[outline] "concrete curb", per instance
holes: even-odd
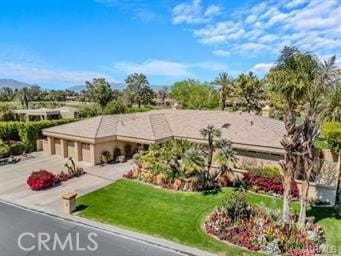
[[[194,256],[211,256],[216,255],[208,252],[207,252],[194,248],[183,245],[178,244],[174,242],[155,237],[149,235],[143,234],[106,224],[101,223],[90,220],[74,215],[68,215],[55,212],[48,212],[44,210],[41,210],[22,205],[4,200],[5,199],[0,199],[0,202],[12,206],[33,212],[41,214],[46,216],[55,218],[82,226],[101,231],[110,234],[118,236],[135,241],[157,247],[180,254]]]

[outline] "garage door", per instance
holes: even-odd
[[[88,162],[90,162],[90,144],[85,144],[83,142],[81,147],[82,149],[82,160]]]
[[[72,141],[67,141],[67,147],[68,157],[73,157],[71,158],[75,159],[75,151],[74,142]]]
[[[55,154],[57,155],[61,155],[61,143],[60,139],[56,139],[54,140],[55,148]]]

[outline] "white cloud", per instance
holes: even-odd
[[[219,6],[215,5],[211,5],[206,8],[204,8],[201,4],[201,0],[193,0],[192,2],[188,3],[182,3],[175,6],[172,11],[172,22],[175,24],[187,23],[188,24],[196,24],[209,22],[212,18],[220,14],[221,13],[221,9]]]
[[[238,39],[244,35],[245,34],[245,30],[244,29],[240,27],[240,24],[231,22],[229,21],[225,21],[227,22],[219,22],[213,25],[209,25],[201,29],[196,30],[194,31],[194,35],[199,38],[199,41],[204,44],[213,44],[225,42],[225,43],[230,40],[234,40]]]
[[[286,4],[285,7],[289,9],[291,9],[304,4],[308,2],[308,0],[291,0],[293,1],[288,1],[290,2]]]
[[[274,64],[275,63],[259,63],[255,65],[251,68],[251,71],[259,75],[263,75],[269,71],[270,69]]]
[[[162,60],[148,60],[140,63],[134,62],[121,62],[115,63],[113,67],[114,71],[118,72],[122,72],[126,74],[135,73],[135,72],[142,73],[149,75],[159,76],[178,77],[185,77],[194,76],[192,72],[193,69],[203,69],[215,71],[219,71],[227,69],[227,66],[224,64],[212,62],[207,62],[187,63],[170,61]]]
[[[238,54],[255,57],[254,53],[268,54],[277,55],[280,49],[285,45],[293,45],[297,46],[303,50],[313,51],[317,54],[331,54],[339,51],[341,39],[341,28],[340,24],[341,16],[341,8],[339,0],[304,0],[278,1],[272,0],[253,4],[248,4],[243,8],[217,17],[214,21],[210,21],[205,24],[198,24],[193,28],[189,29],[201,44],[212,45],[216,48],[223,46],[224,49],[228,48],[231,54]],[[192,1],[196,3],[200,5],[200,1]],[[202,10],[197,13],[204,13]],[[214,50],[213,54],[217,55]]]
[[[14,63],[4,62],[0,64],[0,77],[13,78],[21,79],[25,81],[37,83],[42,82],[51,82],[74,83],[83,83],[87,80],[97,77],[108,77],[107,75],[99,72],[87,71],[71,71],[65,70],[51,69],[33,65]]]
[[[219,50],[214,50],[213,53],[214,55],[222,57],[225,57],[230,55],[230,52],[225,50],[221,50],[217,49]]]
[[[185,76],[189,76],[192,74],[188,71],[188,67],[185,64],[176,62],[159,60],[149,60],[141,63],[129,62],[119,62],[114,64],[114,70],[126,73],[126,74],[135,73],[133,72],[143,73],[149,75],[170,76],[181,77]]]

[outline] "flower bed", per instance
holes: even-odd
[[[236,192],[219,207],[210,214],[204,225],[206,232],[218,239],[255,251],[261,251],[269,254],[276,255],[309,256],[320,254],[323,249],[325,240],[324,235],[324,231],[319,227],[311,223],[307,223],[306,227],[299,227],[293,222],[289,224],[282,223],[279,212],[273,211],[264,207],[251,207],[247,202],[246,195],[241,192]]]
[[[33,191],[34,190],[40,190],[48,188],[53,186],[59,183],[60,181],[57,176],[45,170],[42,170],[33,172],[32,173],[29,177],[28,176],[27,183]]]
[[[259,168],[250,171],[245,174],[243,179],[246,185],[249,190],[262,193],[266,193],[277,196],[283,196],[283,187],[281,177],[278,168],[270,166],[267,167]],[[291,185],[291,195],[294,200],[299,198],[299,191],[297,185],[294,180]]]
[[[31,173],[27,180],[27,183],[32,190],[41,190],[49,188],[58,184],[61,182],[64,182],[74,177],[78,177],[84,174],[85,173],[83,169],[83,168],[78,167],[72,172],[66,172],[62,171],[56,175],[50,172],[45,170],[35,171]]]

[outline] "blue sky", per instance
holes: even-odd
[[[280,49],[285,45],[294,45],[304,50],[312,51],[323,59],[335,54],[339,57],[341,50],[341,0],[312,0],[262,1],[214,0],[98,0],[0,0],[0,78],[12,78],[31,83],[35,83],[47,88],[63,88],[81,84],[94,77],[106,77],[109,81],[122,82],[129,73],[140,72],[146,73],[152,85],[169,85],[184,78],[194,78],[206,81],[212,81],[219,72],[225,71],[233,76],[251,70],[262,76],[277,59]]]

